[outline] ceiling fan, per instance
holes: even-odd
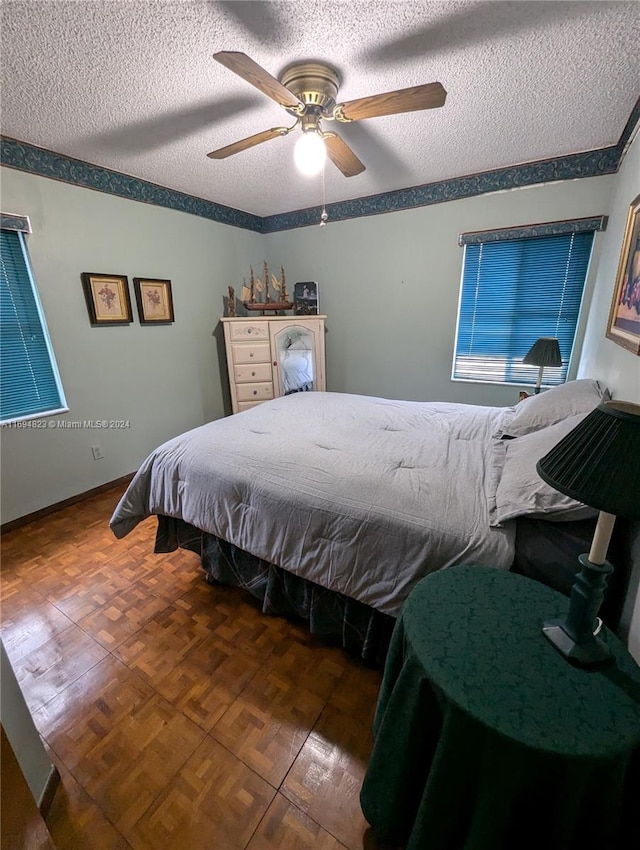
[[[294,151],[296,163],[302,172],[310,175],[320,172],[326,155],[346,178],[364,172],[365,166],[341,137],[333,131],[324,130],[320,121],[334,121],[346,123],[376,117],[440,107],[445,104],[446,92],[441,83],[435,82],[361,98],[341,103],[336,102],[339,85],[338,72],[327,64],[320,62],[303,62],[291,66],[277,79],[242,52],[217,52],[213,58],[274,100],[296,119],[292,126],[269,129],[211,152],[208,156],[214,159],[223,159],[269,140],[286,135],[298,127],[303,131]]]

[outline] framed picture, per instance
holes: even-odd
[[[89,273],[82,273],[81,276],[88,310],[92,326],[101,326],[129,324],[133,321],[132,310],[127,276]]]
[[[640,194],[632,203],[628,213],[606,334],[608,338],[637,355],[640,355]]]
[[[318,294],[318,286],[317,282],[297,282],[294,286],[294,314],[301,315],[319,315]]]
[[[140,324],[168,324],[174,322],[174,313],[171,288],[171,284],[169,280],[138,278],[133,278],[136,300]]]

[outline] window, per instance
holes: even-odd
[[[461,241],[465,249],[452,379],[497,383],[534,384],[537,377],[537,369],[521,364],[524,357],[539,336],[558,337],[563,367],[544,369],[544,384],[555,385],[566,381],[595,232],[592,219],[591,230],[585,231],[523,237],[519,228],[504,233],[507,238],[496,239],[496,231],[480,234],[462,234]],[[535,226],[525,229],[528,233],[552,227]]]
[[[3,423],[66,411],[66,404],[41,305],[32,275],[23,232],[2,228],[0,232],[0,300],[1,340],[0,419]]]

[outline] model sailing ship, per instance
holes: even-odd
[[[267,263],[264,262],[263,280],[255,276],[252,267],[250,267],[250,285],[243,284],[241,289],[240,300],[245,308],[249,311],[268,311],[273,312],[291,309],[294,305],[289,299],[286,287],[285,272],[281,265],[281,277],[279,281],[274,274],[270,275]],[[270,289],[274,292],[276,300],[272,299]],[[264,300],[258,300],[258,296],[264,295]]]

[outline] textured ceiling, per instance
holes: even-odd
[[[263,130],[290,122],[286,111],[211,58],[216,51],[243,51],[275,76],[295,60],[322,59],[334,65],[342,78],[338,101],[439,80],[449,94],[444,108],[339,125],[337,129],[368,168],[363,174],[347,179],[329,163],[326,172],[326,198],[329,203],[613,145],[618,141],[640,91],[640,2],[414,2],[244,2],[147,2],[1,0],[2,134],[260,216],[318,205],[321,198],[321,179],[300,176],[293,165],[294,132],[218,162],[206,157],[207,152]]]

